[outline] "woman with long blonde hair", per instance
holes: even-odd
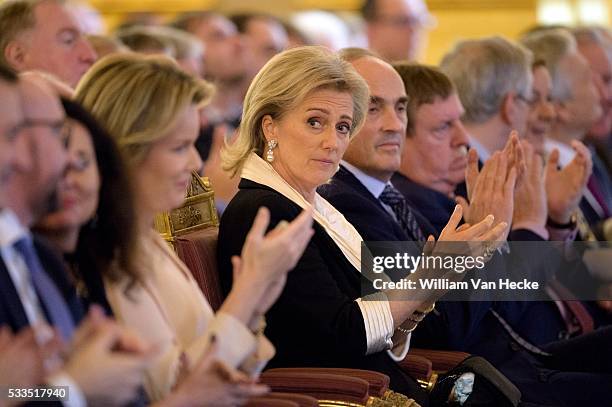
[[[270,296],[270,288],[284,283],[286,272],[294,266],[311,236],[311,216],[307,211],[296,221],[271,235],[264,236],[269,216],[265,209],[259,212],[241,256],[232,259],[237,278],[227,299],[215,315],[189,271],[152,228],[154,216],[159,212],[171,210],[182,203],[193,172],[199,169],[201,161],[193,145],[198,133],[198,110],[210,99],[213,90],[209,84],[182,72],[175,62],[165,57],[146,57],[135,55],[114,55],[98,61],[81,81],[76,91],[76,98],[107,130],[115,140],[124,159],[132,186],[138,239],[138,281],[133,285],[123,278],[105,279],[106,294],[117,319],[160,347],[160,355],[148,370],[145,382],[146,391],[152,400],[160,400],[173,389],[182,375],[189,372],[209,346],[213,337],[218,345],[218,357],[226,364],[252,374],[257,374],[274,354],[274,349],[262,334],[262,316],[276,299]]]

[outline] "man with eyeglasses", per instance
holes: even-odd
[[[492,154],[504,149],[512,130],[522,138],[526,132],[528,116],[534,103],[532,68],[533,55],[527,48],[500,37],[489,37],[481,39],[461,41],[444,56],[440,66],[456,86],[465,112],[462,119],[470,140],[470,147],[476,150],[481,163],[487,161]],[[550,162],[544,178],[544,170],[534,166],[532,172],[524,172],[530,176],[523,177],[527,182],[518,182],[522,187],[515,192],[515,205],[511,227],[530,230],[540,239],[564,240],[574,238],[577,225],[568,218],[576,210],[590,172],[590,155],[585,146],[580,143],[575,147],[578,153],[576,161],[569,171],[564,173],[557,171],[555,163]],[[467,196],[464,183],[457,191],[458,195]],[[541,158],[535,157],[533,163],[540,162]]]
[[[4,68],[0,67],[0,100],[2,100],[0,107],[0,211],[6,203],[6,193],[5,188],[13,173],[18,168],[23,168],[29,166],[29,160],[25,151],[22,140],[18,140],[18,134],[23,124],[23,113],[21,107],[17,85],[18,79],[14,73]]]
[[[549,137],[545,144],[545,150],[549,154],[558,149],[558,165],[564,169],[571,168],[576,159],[581,157],[582,142],[589,130],[602,118],[603,111],[600,98],[603,94],[598,91],[598,85],[602,85],[587,61],[579,52],[575,39],[567,30],[556,29],[532,33],[524,38],[523,42],[533,53],[536,58],[544,61],[551,74],[553,103],[556,113],[556,119],[552,125]],[[589,186],[583,190],[585,195],[577,197],[576,204],[580,204],[581,213],[586,219],[592,231],[596,231],[601,222],[612,216],[603,196],[593,192]],[[571,211],[559,223],[564,225],[573,223]],[[592,238],[592,232],[583,233],[583,238]],[[601,86],[599,91],[605,90]],[[590,163],[590,152],[588,152]]]
[[[65,406],[84,406],[87,401],[102,405],[122,405],[133,398],[142,382],[144,369],[151,355],[148,347],[137,339],[130,345],[126,331],[104,316],[100,309],[91,311],[85,320],[83,306],[60,258],[45,242],[32,235],[29,228],[56,205],[56,189],[67,165],[66,141],[64,133],[65,114],[58,97],[41,77],[22,76],[16,86],[19,95],[12,101],[23,110],[23,118],[12,125],[18,140],[23,143],[29,159],[24,165],[14,165],[11,175],[2,190],[6,206],[0,212],[0,326],[6,326],[15,333],[32,331],[37,345],[43,349],[54,343],[72,344],[62,361],[58,356],[39,361],[45,367],[29,373],[35,376],[32,382],[69,387],[69,399]],[[14,385],[14,378],[9,378],[7,383],[0,381],[0,385]],[[7,110],[8,99],[3,98],[2,109]],[[48,370],[48,361],[54,362],[55,369]]]
[[[366,23],[366,30],[369,48],[377,53],[385,60],[392,62],[417,59],[421,47],[424,40],[424,30],[429,26],[433,25],[434,18],[430,15],[424,0],[366,0],[361,9],[362,16]]]
[[[65,115],[59,100],[48,86],[40,79],[28,78],[21,81],[20,88],[23,101],[24,119],[21,137],[25,138],[32,160],[32,164],[28,171],[16,172],[9,186],[9,204],[20,220],[22,224],[29,226],[38,219],[56,208],[57,202],[56,190],[67,163],[66,142],[63,131],[64,127]]]

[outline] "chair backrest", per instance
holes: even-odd
[[[176,252],[179,257],[189,268],[212,308],[216,311],[222,303],[223,297],[217,273],[216,251],[219,222],[214,201],[214,193],[207,178],[200,177],[197,173],[193,173],[191,183],[186,195],[183,205],[169,212],[158,214],[155,220],[155,228]]]
[[[369,385],[367,381],[356,377],[317,373],[276,371],[264,371],[260,377],[261,383],[268,385],[275,392],[284,392],[293,393],[297,392],[314,398],[318,400],[320,405],[331,406],[350,405],[365,406],[370,398],[369,393]]]
[[[202,229],[191,232],[175,238],[174,243],[174,247],[179,258],[184,262],[191,272],[212,308],[216,311],[219,309],[223,301],[223,296],[217,271],[216,252],[218,233],[218,227],[209,227],[211,228]]]
[[[295,407],[319,407],[319,403],[315,398],[308,396],[300,394],[292,393],[283,393],[271,392],[264,396],[251,399],[247,402],[246,407],[268,407],[271,405],[271,401],[279,401],[295,403]]]
[[[269,397],[260,397],[249,400],[245,406],[248,407],[300,407],[299,404],[291,400],[287,400]]]
[[[210,227],[218,227],[219,221],[214,201],[214,193],[208,179],[194,172],[192,175],[190,186],[186,192],[186,196],[183,205],[169,212],[164,212],[157,215],[155,219],[155,227],[165,240],[172,244],[178,236],[182,236],[198,230]]]
[[[383,397],[389,389],[390,380],[388,376],[378,372],[367,370],[339,368],[322,368],[308,367],[306,368],[274,368],[266,370],[266,373],[271,374],[280,374],[282,375],[298,373],[321,374],[329,374],[354,377],[365,380],[369,385],[369,395],[376,397]]]

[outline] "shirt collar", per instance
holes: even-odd
[[[378,199],[384,190],[387,184],[392,184],[389,182],[383,182],[378,179],[366,174],[358,168],[343,160],[342,159],[341,164],[361,182],[371,194]]]
[[[30,235],[30,234],[27,228],[23,227],[16,216],[13,211],[7,208],[0,210],[0,247],[12,246],[16,242],[25,237]]]
[[[470,147],[475,149],[477,151],[479,160],[483,163],[487,161],[490,158],[491,154],[486,147],[482,144],[474,137],[470,135],[469,136],[469,141]]]

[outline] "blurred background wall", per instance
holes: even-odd
[[[485,36],[495,34],[515,38],[526,29],[538,23],[576,25],[581,24],[597,24],[608,25],[612,8],[612,0],[428,0],[427,4],[435,20],[429,30],[428,42],[420,58],[425,63],[438,63],[441,56],[456,41],[460,38]],[[90,0],[90,4],[101,12],[107,29],[112,29],[127,18],[137,17],[145,13],[152,13],[162,20],[169,18],[179,12],[192,10],[213,9],[228,13],[238,11],[263,11],[284,17],[295,11],[310,9],[319,9],[339,12],[349,18],[361,5],[361,0],[154,0]]]

